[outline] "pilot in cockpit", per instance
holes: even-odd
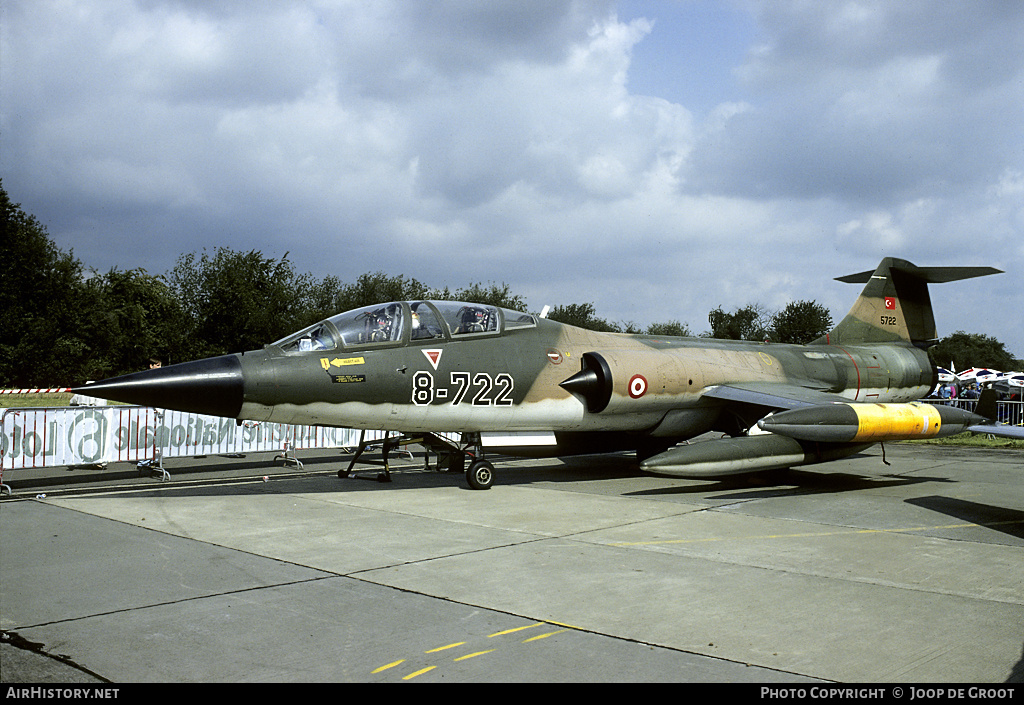
[[[401,315],[400,309],[393,304],[364,314],[364,329],[363,342],[383,342],[392,340],[399,335],[400,325],[396,325],[395,317],[397,308],[397,316]]]
[[[474,306],[465,306],[460,311],[460,325],[458,331],[459,334],[482,332],[488,331],[494,329],[491,319],[491,313],[486,309]]]
[[[423,303],[411,304],[411,339],[416,340],[428,339],[444,337],[433,311]]]

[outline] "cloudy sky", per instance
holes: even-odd
[[[8,194],[89,267],[169,271],[180,254],[224,246],[290,258],[299,271],[351,281],[366,271],[407,275],[436,287],[505,282],[537,311],[545,304],[594,303],[601,318],[646,324],[676,319],[704,332],[709,310],[757,303],[776,310],[792,300],[814,299],[842,318],[860,289],[832,278],[873,268],[886,255],[925,265],[985,264],[1005,270],[1003,275],[931,287],[940,335],[959,329],[995,336],[1020,358],[1024,353],[1024,8],[1020,2],[665,0],[365,0],[4,0],[0,12],[0,175]]]

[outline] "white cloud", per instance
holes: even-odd
[[[957,264],[962,249],[987,245],[1003,260],[971,262],[1024,270],[1024,136],[1016,118],[1024,105],[1024,9],[1016,3],[751,2],[749,52],[731,73],[712,63],[736,54],[703,48],[711,75],[735,77],[735,86],[715,85],[718,108],[698,111],[658,94],[655,81],[644,81],[645,95],[630,93],[634,50],[675,24],[657,22],[665,6],[654,2],[636,17],[618,17],[612,0],[302,2],[195,2],[183,0],[11,0],[0,8],[0,149],[6,190],[46,224],[56,241],[92,266],[168,270],[180,253],[218,245],[290,255],[299,270],[350,279],[378,268],[440,286],[504,280],[536,305],[593,301],[603,317],[647,323],[675,318],[701,331],[710,308],[818,297],[840,316],[856,294],[830,278],[872,267],[887,254],[926,264]],[[970,311],[957,327],[975,326],[1024,356],[1024,337],[1006,331],[1005,316]],[[999,303],[1024,309],[1024,292],[986,280],[964,290],[1000,292]],[[668,62],[658,67],[663,81],[675,73]]]
[[[884,251],[897,251],[903,243],[904,238],[901,229],[894,224],[892,215],[884,211],[873,211],[868,213],[861,219],[852,220],[842,224],[837,229],[837,233],[845,249],[865,253]]]

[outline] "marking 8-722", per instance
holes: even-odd
[[[413,375],[411,400],[415,406],[426,406],[438,401],[444,402],[451,398],[451,406],[467,403],[477,406],[513,406],[514,379],[509,373],[500,373],[495,375],[485,372],[451,372],[450,377],[450,386],[436,384],[433,374],[427,371],[418,371]]]

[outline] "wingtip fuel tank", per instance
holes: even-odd
[[[875,442],[924,439],[951,436],[968,430],[971,426],[985,421],[984,417],[955,407],[914,402],[910,403],[863,403],[859,404],[837,403],[809,406],[775,413],[758,421],[757,426],[764,431],[798,440],[830,443]]]

